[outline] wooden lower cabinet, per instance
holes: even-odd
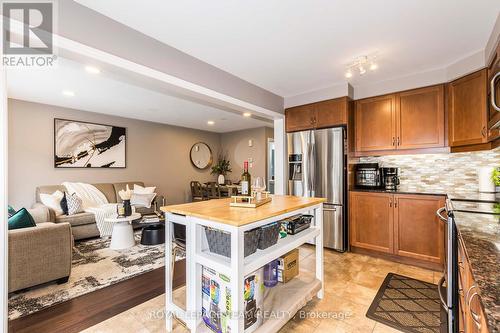
[[[459,280],[459,328],[460,332],[469,333],[487,333],[489,332],[485,316],[481,302],[481,297],[476,283],[472,274],[472,272],[466,253],[465,247],[459,235],[458,250]]]
[[[388,253],[393,253],[393,225],[394,217],[392,196],[384,193],[350,192],[350,223],[351,245],[356,247]]]
[[[444,226],[436,215],[436,211],[445,205],[445,198],[441,196],[407,195],[395,195],[394,202],[395,211],[394,226],[394,252],[396,255],[423,260],[442,264],[444,256]]]
[[[373,192],[361,192],[351,191],[349,207],[350,225],[350,240],[351,248],[366,250],[390,255],[394,258],[399,258],[408,263],[430,263],[429,268],[438,268],[444,263],[444,227],[435,214],[437,210],[445,205],[445,198],[441,196],[394,194]]]

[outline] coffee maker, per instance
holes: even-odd
[[[382,181],[382,185],[385,190],[393,191],[397,190],[400,183],[399,178],[399,169],[394,167],[382,167],[381,169]]]

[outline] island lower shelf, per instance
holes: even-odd
[[[281,328],[304,306],[315,297],[322,287],[322,283],[312,272],[304,270],[300,270],[300,274],[286,284],[280,283],[274,287],[266,289],[263,305],[264,317],[263,324],[253,332],[262,333],[266,333],[277,332]],[[198,327],[197,331],[205,333],[214,333],[202,322]],[[293,295],[293,297],[283,297],[283,295]]]

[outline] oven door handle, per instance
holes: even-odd
[[[449,222],[448,221],[447,218],[443,217],[442,214],[445,210],[446,212],[446,207],[442,207],[436,211],[436,215],[440,218],[439,219],[445,223]]]
[[[444,310],[448,313],[449,311],[448,305],[447,305],[442,293],[443,285],[445,280],[445,276],[443,275],[439,281],[438,284],[438,292],[441,304]]]

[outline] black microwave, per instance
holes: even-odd
[[[375,189],[381,187],[381,178],[380,169],[378,163],[361,163],[355,165],[355,188],[371,188]]]

